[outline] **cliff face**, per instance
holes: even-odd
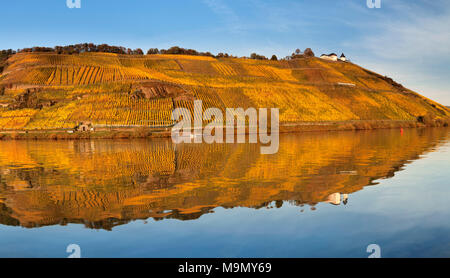
[[[321,202],[339,203],[339,194],[350,194],[371,185],[376,185],[375,180],[394,176],[406,164],[437,147],[449,136],[448,129],[412,129],[402,134],[397,130],[385,130],[366,132],[309,133],[299,136],[294,134],[280,137],[280,152],[272,156],[261,155],[257,145],[245,144],[202,144],[172,145],[170,140],[153,141],[142,140],[110,141],[0,141],[0,224],[22,226],[30,228],[48,225],[63,225],[69,223],[82,223],[91,228],[109,229],[136,219],[154,218],[158,220],[172,218],[184,220],[195,219],[217,207],[273,208],[282,206],[283,202],[298,206],[313,206]],[[351,194],[348,201],[352,201]]]
[[[0,87],[6,87],[4,94],[0,96],[0,129],[40,129],[71,128],[79,122],[88,121],[95,125],[124,126],[164,126],[171,123],[171,111],[177,107],[185,107],[192,110],[193,99],[202,99],[204,108],[215,107],[222,109],[243,107],[268,108],[275,107],[280,109],[280,119],[282,123],[295,123],[308,121],[403,120],[417,121],[419,117],[432,121],[445,119],[450,116],[450,109],[405,88],[391,79],[375,73],[348,62],[335,62],[314,58],[304,58],[287,61],[265,61],[231,58],[218,58],[177,55],[162,55],[128,56],[112,54],[90,53],[75,55],[61,55],[45,53],[18,53],[9,58],[7,66],[0,77]],[[25,94],[27,89],[35,89],[35,102],[53,104],[36,107],[23,107],[16,104],[17,96]]]

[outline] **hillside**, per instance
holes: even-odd
[[[175,107],[186,107],[192,110],[194,98],[203,100],[203,108],[214,107],[222,108],[275,107],[280,108],[280,118],[282,125],[309,122],[328,121],[396,120],[428,123],[445,121],[450,115],[449,109],[401,86],[390,79],[351,63],[326,61],[318,58],[308,58],[277,61],[178,55],[123,55],[107,53],[88,53],[73,55],[46,53],[18,53],[9,58],[0,78],[0,130],[38,130],[71,129],[81,122],[89,122],[95,127],[164,127],[172,125],[171,112]]]

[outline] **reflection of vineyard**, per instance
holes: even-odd
[[[315,204],[326,201],[332,193],[352,193],[372,184],[374,179],[392,176],[402,165],[437,146],[439,141],[447,136],[448,131],[441,129],[424,130],[410,130],[401,137],[399,131],[384,131],[353,133],[332,133],[282,136],[280,144],[280,152],[272,156],[259,155],[259,146],[245,144],[181,145],[175,146],[169,141],[112,141],[24,142],[0,142],[0,165],[1,173],[0,196],[0,220],[2,224],[28,227],[72,223],[84,223],[87,227],[108,229],[135,219],[156,218],[195,219],[217,207],[248,207],[252,208],[271,207],[274,200],[279,207],[285,200],[294,205]],[[344,174],[351,171],[356,175]]]

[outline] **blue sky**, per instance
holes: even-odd
[[[450,0],[381,0],[381,9],[368,9],[365,0],[177,0],[170,1],[154,0],[81,0],[82,9],[68,9],[65,0],[10,0],[2,4],[2,27],[0,31],[0,49],[63,45],[85,42],[105,43],[133,48],[139,47],[145,50],[151,47],[166,48],[176,45],[201,51],[222,52],[243,56],[255,52],[268,56],[275,54],[280,57],[288,56],[296,48],[304,49],[310,46],[317,55],[333,52],[343,52],[354,62],[385,75],[390,76],[404,85],[446,105],[450,105]]]

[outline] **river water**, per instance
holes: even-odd
[[[0,257],[68,257],[67,245],[78,244],[81,257],[368,257],[367,245],[378,244],[382,257],[450,257],[450,129],[430,129],[380,130],[375,131],[281,134],[279,153],[271,155],[262,155],[257,144],[191,144],[175,145],[167,139],[149,140],[37,141],[0,141]]]

